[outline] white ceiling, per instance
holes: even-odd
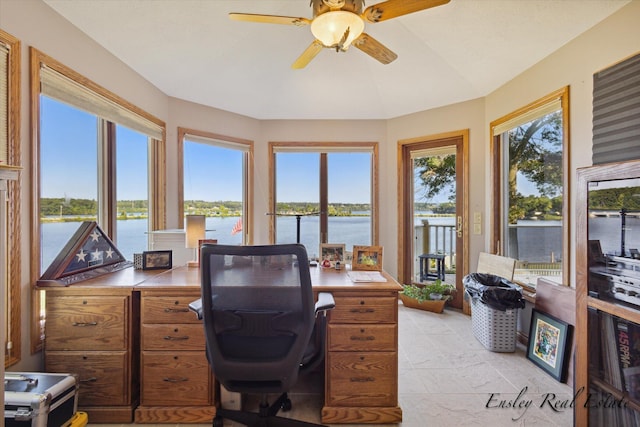
[[[309,0],[261,0],[257,1],[193,0],[43,0],[47,4],[169,96],[260,119],[386,119],[485,96],[625,5],[631,0],[453,0],[445,5],[366,26],[366,32],[398,54],[398,60],[384,66],[356,48],[340,54],[326,48],[303,70],[292,70],[291,64],[313,40],[309,27],[230,21],[228,12],[268,14],[313,18]],[[382,1],[368,0],[366,6]]]

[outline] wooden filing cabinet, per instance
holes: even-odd
[[[200,297],[199,289],[161,289],[146,288],[141,290],[141,354],[140,361],[141,382],[140,405],[135,411],[135,422],[140,423],[165,423],[210,422],[215,414],[215,391],[214,382],[206,356],[204,331],[202,323],[188,308],[188,304]]]
[[[71,372],[77,374],[80,385],[79,392],[79,409],[88,413],[93,423],[130,423],[133,419],[133,409],[137,406],[138,392],[138,375],[137,318],[139,310],[139,300],[131,288],[77,288],[48,288],[46,294],[46,310],[45,371],[50,372]]]
[[[349,292],[333,291],[336,307],[330,311],[327,335],[327,343],[325,393],[325,404],[322,411],[322,423],[396,423],[402,421],[402,413],[398,403],[398,340],[397,291]]]

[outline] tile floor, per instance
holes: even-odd
[[[519,345],[515,353],[497,353],[486,350],[474,336],[471,327],[471,318],[455,310],[447,309],[441,314],[406,308],[400,304],[399,313],[399,399],[403,412],[402,427],[475,426],[573,426],[573,412],[571,408],[555,412],[548,402],[562,403],[571,400],[573,394],[571,388],[558,382],[525,358],[525,347]],[[285,415],[313,422],[319,422],[322,386],[320,381],[309,381],[301,384],[298,390],[292,394],[293,409]],[[522,409],[499,407],[500,403],[507,404],[511,401],[523,405]],[[111,425],[88,424],[92,427],[118,427]],[[196,425],[190,427],[204,427],[212,424]]]

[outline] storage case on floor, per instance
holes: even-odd
[[[471,302],[471,308],[472,328],[474,335],[482,345],[490,351],[499,352],[514,352],[516,347],[518,308],[502,310],[492,308],[485,304],[478,298],[470,298]]]
[[[70,374],[52,373],[5,372],[5,413],[4,421],[6,427],[56,427],[69,425],[77,410],[78,383],[76,376]]]

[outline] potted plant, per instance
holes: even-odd
[[[445,283],[438,279],[432,283],[423,285],[403,285],[403,291],[400,292],[400,298],[405,306],[440,313],[443,311],[446,301],[452,298],[452,293],[456,290],[454,285]]]

